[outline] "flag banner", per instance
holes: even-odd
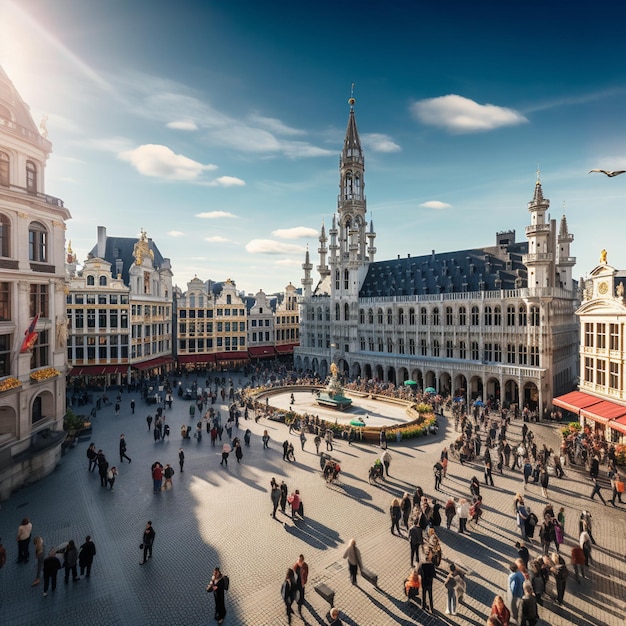
[[[34,346],[38,338],[38,333],[34,331],[38,321],[39,315],[38,313],[33,319],[30,324],[28,328],[25,332],[25,337],[23,341],[20,349],[20,353],[24,353],[30,351]]]

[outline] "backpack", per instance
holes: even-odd
[[[229,576],[225,575],[223,575],[224,586],[224,590],[227,591],[228,591],[229,587]]]

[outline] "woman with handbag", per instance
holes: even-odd
[[[222,624],[226,615],[225,600],[226,580],[219,568],[215,567],[212,578],[207,588],[207,592],[213,592],[215,601],[215,620],[220,624]]]

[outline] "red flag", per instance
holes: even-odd
[[[34,331],[38,321],[39,315],[38,313],[33,319],[30,324],[28,328],[25,332],[25,337],[21,346],[20,353],[24,353],[31,350],[35,344],[39,335]]]

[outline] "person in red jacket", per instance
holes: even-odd
[[[292,512],[292,519],[296,520],[295,519],[296,513],[300,513],[299,512],[301,501],[299,492],[296,488],[295,492],[290,495],[287,500],[291,506]]]
[[[299,616],[302,616],[302,605],[304,604],[305,594],[305,586],[307,582],[309,569],[308,565],[305,561],[304,557],[301,553],[293,568],[296,578],[296,588],[297,592],[296,596]]]

